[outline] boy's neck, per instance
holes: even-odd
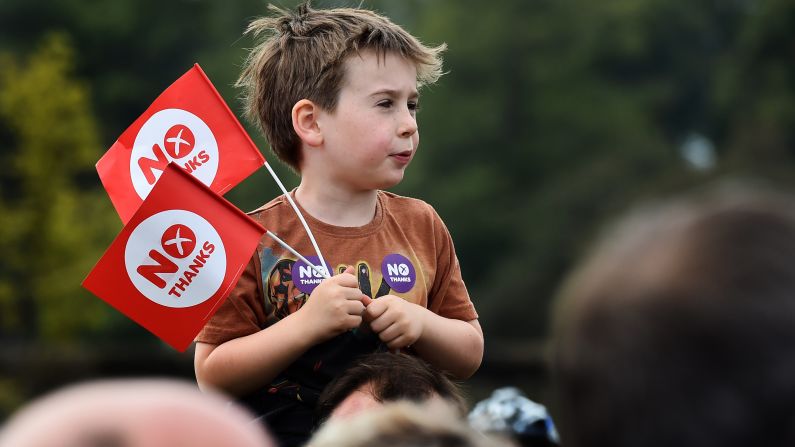
[[[342,227],[361,227],[371,222],[375,215],[377,202],[377,190],[354,191],[329,185],[317,185],[302,179],[295,193],[295,197],[299,204],[313,217],[327,224]]]

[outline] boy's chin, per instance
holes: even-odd
[[[385,179],[373,189],[382,189],[382,190],[391,188],[401,183],[403,179],[403,176],[398,177],[400,178]]]
[[[401,170],[400,172],[389,172],[387,176],[382,173],[380,175],[374,175],[365,183],[360,183],[359,186],[369,190],[383,190],[391,188],[399,184],[403,181],[405,171]]]

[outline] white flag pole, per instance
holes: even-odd
[[[266,160],[265,166],[283,193],[295,212],[303,226],[320,261],[320,270],[325,271],[327,264],[307,223],[294,201],[268,162]],[[313,270],[318,272],[318,268],[301,257],[301,260],[312,266]],[[322,275],[326,278],[329,278],[329,273]],[[290,249],[293,254],[298,254],[291,249]]]
[[[329,278],[329,274],[323,269],[317,267],[309,261],[288,244],[282,240],[275,234],[267,229],[266,234],[283,247],[309,266],[311,269],[324,278]]]

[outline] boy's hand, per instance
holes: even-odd
[[[365,308],[363,301],[366,296],[359,290],[357,278],[353,274],[354,270],[352,266],[348,266],[344,272],[322,281],[312,293],[306,303],[296,314],[301,316],[304,320],[303,325],[310,336],[314,336],[318,343],[324,341],[351,329],[358,327],[362,321],[362,315]]]
[[[372,330],[379,335],[380,340],[386,344],[390,349],[400,349],[411,345],[419,339],[423,331],[423,308],[394,295],[385,295],[372,301],[367,306],[363,315],[364,321],[369,323]]]

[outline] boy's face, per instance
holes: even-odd
[[[345,65],[345,76],[336,109],[332,112],[319,111],[318,122],[324,138],[324,163],[328,180],[341,187],[356,190],[370,190],[387,188],[398,184],[402,179],[406,168],[415,154],[419,141],[416,117],[418,98],[415,64],[391,52],[381,59],[373,50],[367,50],[347,58]]]

